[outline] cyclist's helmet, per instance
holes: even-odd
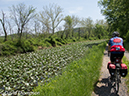
[[[116,30],[115,32],[113,32],[112,36],[115,37],[115,36],[119,36],[119,34]]]

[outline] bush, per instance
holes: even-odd
[[[63,44],[67,44],[66,43],[63,39],[59,38],[56,38],[56,42],[57,41]]]
[[[23,51],[23,53],[35,51],[35,49],[33,45],[31,45],[31,43],[27,40],[23,41],[18,41],[16,45],[17,49],[18,47],[22,47],[21,48]]]
[[[29,41],[31,45],[38,46],[39,46],[39,41],[41,40],[37,39],[32,38],[32,39],[27,40]]]
[[[129,42],[129,30],[126,35],[126,41]]]
[[[35,50],[33,44],[32,46],[28,40],[25,41],[22,41],[21,48],[22,48],[24,52],[31,52]]]
[[[56,41],[54,37],[51,36],[44,41],[46,41],[50,43],[53,47],[56,47]]]
[[[6,41],[5,44],[14,45],[15,46],[17,42],[15,41]]]
[[[1,56],[5,55],[8,56],[12,54],[15,54],[17,50],[18,49],[14,46],[9,44],[1,44],[0,47],[0,51],[1,49],[0,54]]]
[[[73,42],[76,42],[77,41],[74,37],[72,38]]]
[[[49,42],[45,42],[46,47],[51,47],[52,46]]]
[[[89,40],[94,40],[94,38],[93,37],[89,37]]]

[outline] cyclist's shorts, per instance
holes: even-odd
[[[124,54],[124,52],[111,52],[110,59],[112,63],[113,61],[114,63],[115,59],[114,57],[118,58],[118,56],[121,60],[123,58]]]

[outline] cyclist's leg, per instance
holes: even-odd
[[[110,55],[110,59],[111,63],[114,63],[115,59],[113,58],[117,55],[111,52]]]
[[[119,57],[121,61],[122,64],[122,59],[124,55],[124,52],[119,52],[119,54],[117,54],[117,57]]]

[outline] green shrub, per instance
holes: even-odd
[[[125,41],[124,42],[124,46],[127,51],[129,51],[129,42]]]
[[[56,41],[54,37],[51,36],[48,38],[44,40],[48,42],[54,47],[56,47]]]
[[[36,38],[37,39],[34,38],[32,38],[27,41],[29,41],[31,45],[37,46],[41,45],[39,43],[40,40]]]
[[[31,52],[35,50],[33,44],[32,46],[28,40],[25,41],[22,41],[21,47],[24,51],[25,52]]]
[[[126,35],[126,41],[129,42],[129,30]]]
[[[62,41],[65,45],[66,44],[68,43],[66,39],[62,39]]]
[[[56,42],[57,41],[63,44],[67,44],[66,43],[63,39],[59,38],[56,38]]]
[[[89,37],[89,40],[94,40],[94,38],[93,37]]]
[[[13,45],[15,46],[17,42],[15,41],[8,41],[4,42],[4,44],[8,44]]]
[[[9,44],[1,44],[0,47],[0,51],[1,49],[0,54],[1,56],[5,55],[8,56],[12,54],[15,54],[17,50],[18,49],[14,46]]]
[[[63,44],[60,42],[56,41],[56,45],[62,46]]]
[[[51,47],[52,46],[49,42],[45,42],[46,47]]]
[[[73,41],[73,40],[69,38],[65,40],[67,40],[67,43],[72,43]]]
[[[4,39],[4,38],[1,37],[0,39],[0,43],[3,43]]]
[[[76,38],[73,37],[72,39],[74,43],[75,42],[77,41]]]

